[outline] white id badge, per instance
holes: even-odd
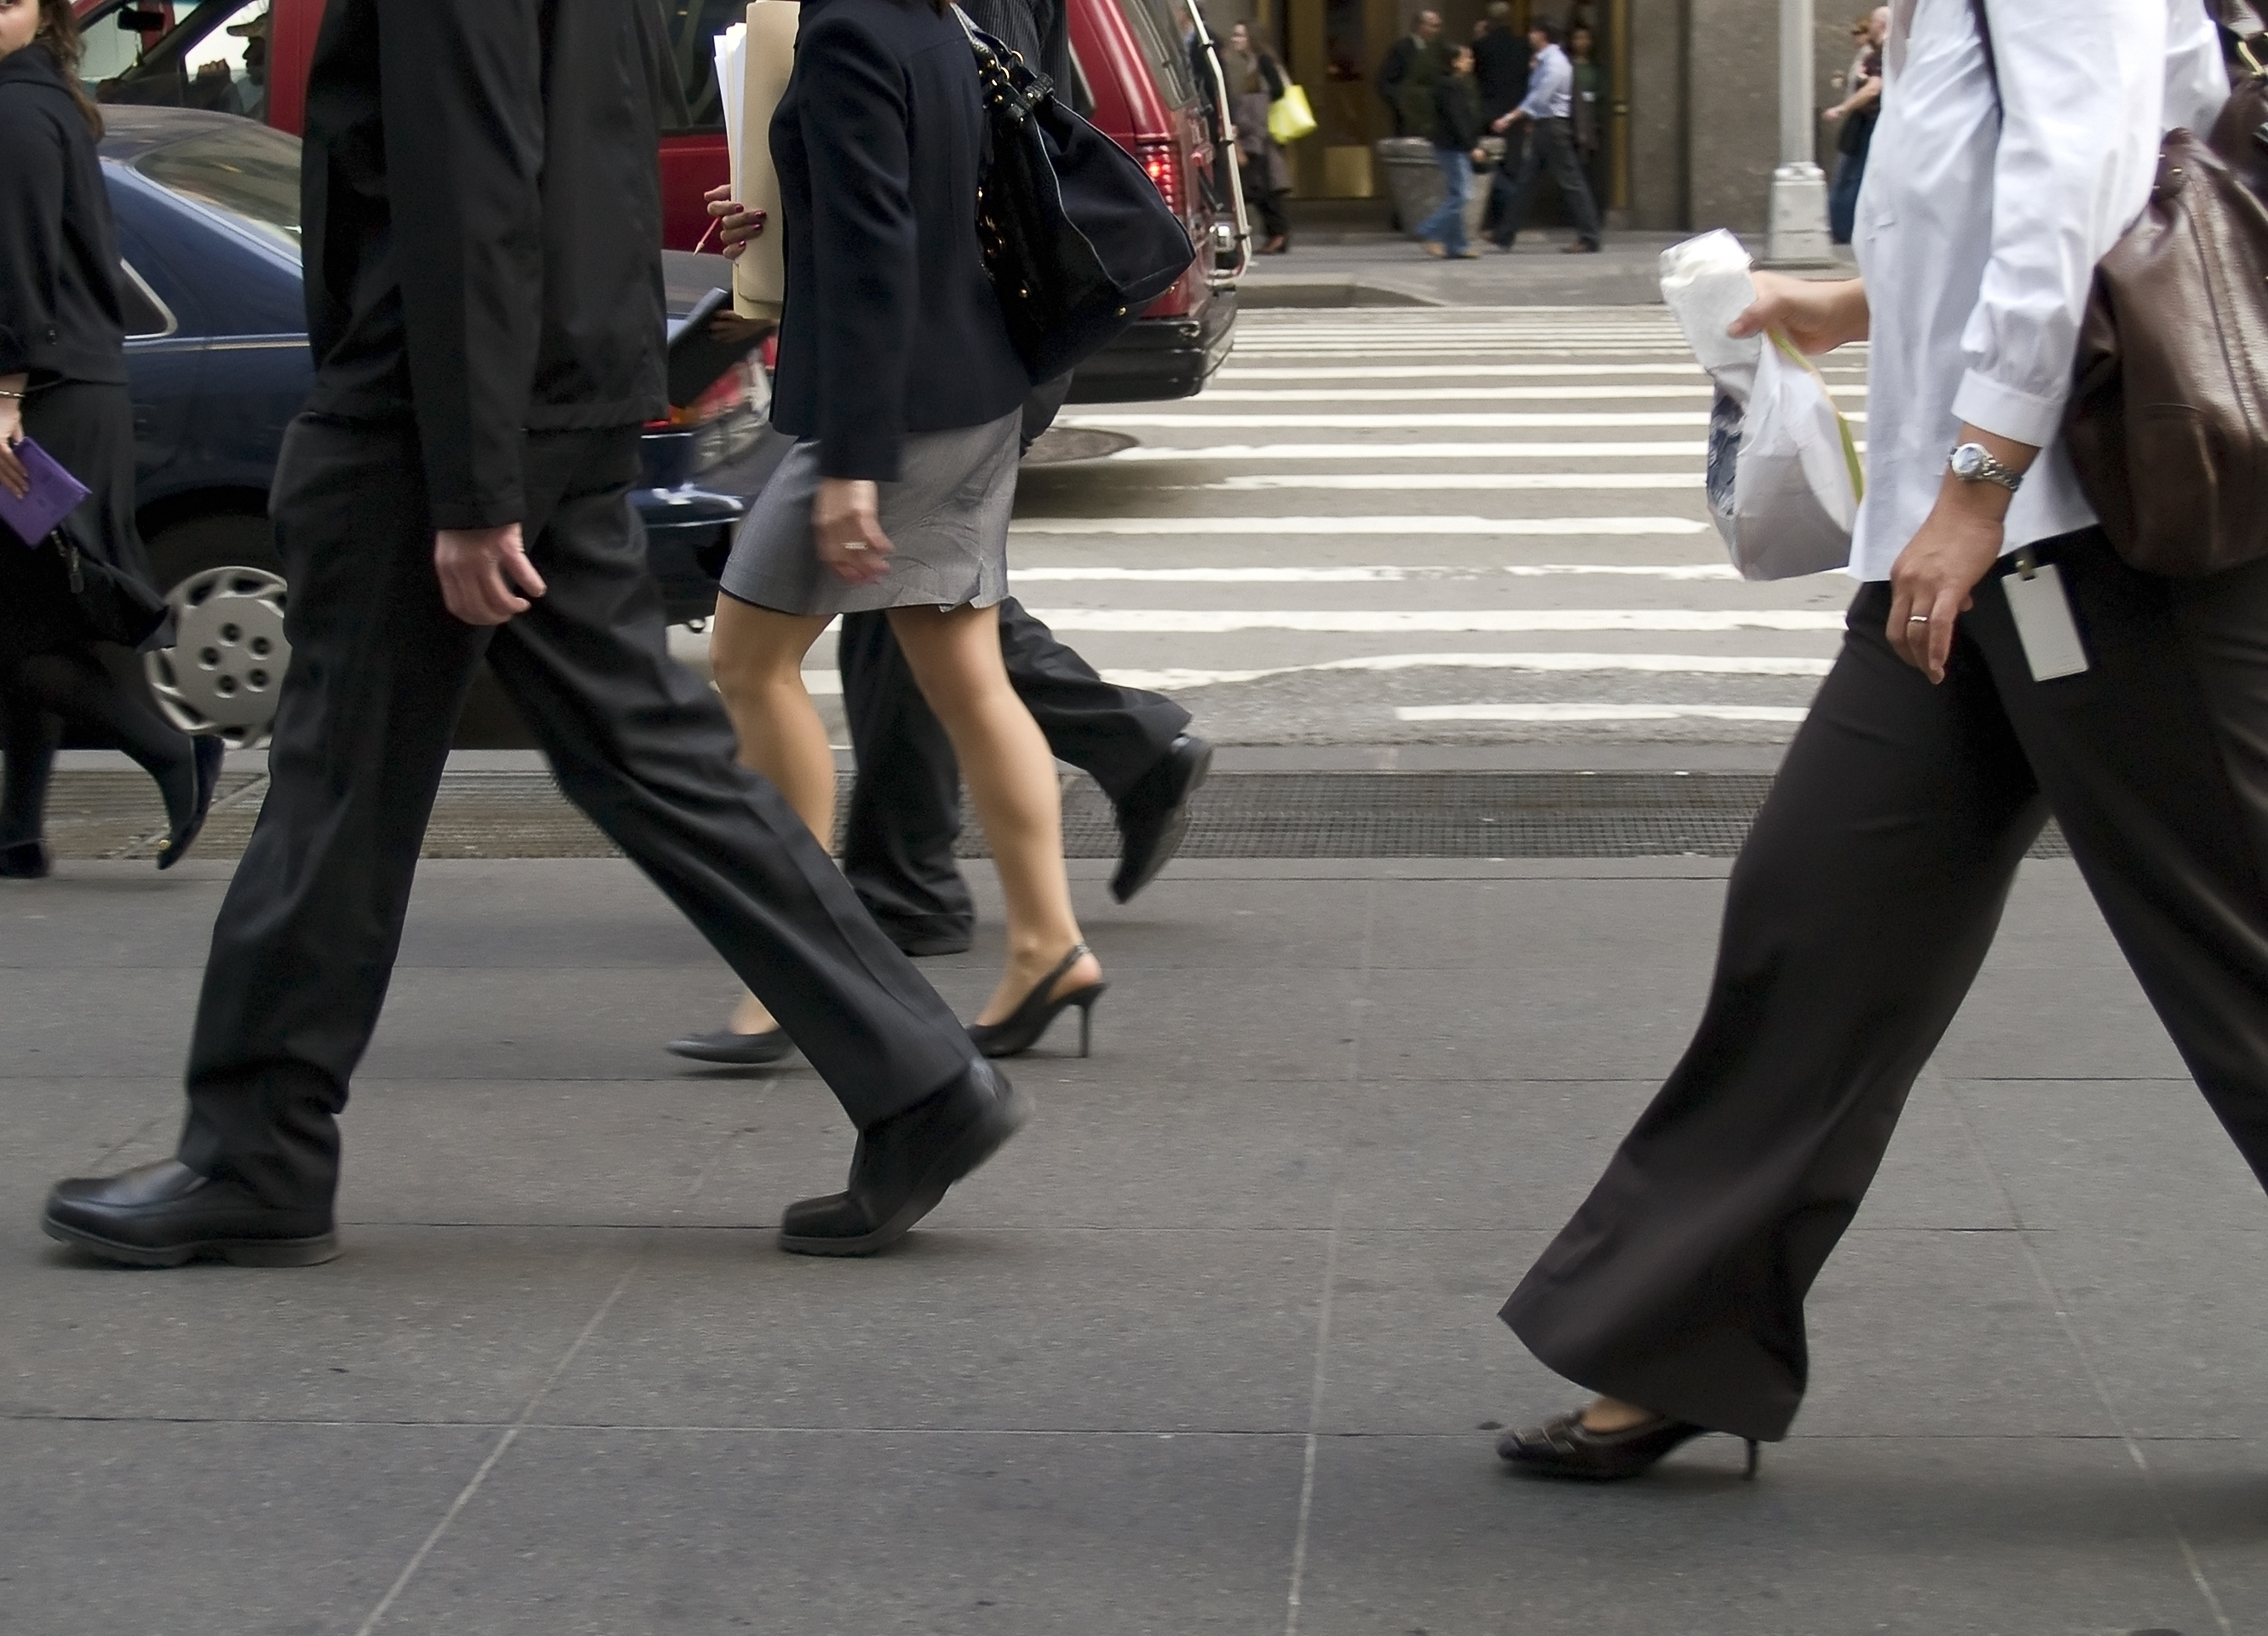
[[[2043,682],[2085,673],[2089,666],[2057,566],[2050,564],[2036,566],[2028,576],[2021,567],[2001,578],[2022,648],[2034,681]]]

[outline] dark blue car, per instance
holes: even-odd
[[[256,742],[264,733],[281,672],[282,575],[265,510],[282,435],[311,384],[300,269],[298,139],[247,121],[190,110],[112,106],[101,151],[118,229],[129,332],[127,345],[136,418],[139,520],[160,583],[181,609],[182,642],[151,663],[153,690],[182,723],[225,727],[232,742]],[[693,404],[646,428],[643,483],[632,502],[645,525],[650,559],[674,623],[702,618],[714,610],[715,572],[744,504],[771,462],[759,407],[762,372],[746,363],[731,370]],[[470,747],[526,741],[501,691],[484,677],[468,704],[458,742]],[[667,252],[670,313],[682,315],[706,291],[729,284],[729,262]]]

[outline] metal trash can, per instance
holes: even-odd
[[[1381,138],[1373,144],[1377,167],[1394,205],[1397,225],[1403,233],[1414,237],[1416,228],[1440,204],[1445,188],[1430,140],[1414,137]]]

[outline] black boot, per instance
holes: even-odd
[[[948,1188],[989,1160],[1029,1119],[1030,1105],[990,1063],[979,1058],[946,1088],[863,1132],[854,1154],[848,1187],[843,1193],[798,1202],[785,1212],[780,1231],[779,1247],[794,1254],[869,1256],[897,1242],[940,1202]]]
[[[172,1158],[104,1178],[73,1178],[55,1183],[48,1198],[42,1225],[47,1235],[115,1262],[145,1267],[173,1267],[197,1258],[215,1258],[246,1266],[299,1266],[328,1262],[340,1253],[330,1208],[289,1209],[266,1205],[239,1182],[208,1178]]]

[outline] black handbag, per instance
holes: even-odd
[[[985,151],[978,192],[977,225],[983,255],[1013,345],[1034,383],[1056,379],[1107,344],[1178,280],[1197,254],[1186,230],[1136,159],[1060,100],[1051,79],[1027,66],[1018,54],[977,28],[955,7],[955,13],[975,51],[986,114]]]
[[[62,561],[67,591],[83,622],[95,637],[139,651],[171,645],[171,608],[165,600],[136,577],[116,569],[94,554],[82,549],[71,521],[69,518],[48,534],[45,542]]]

